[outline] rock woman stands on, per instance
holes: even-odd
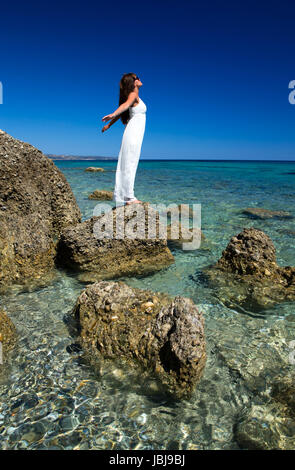
[[[110,123],[103,127],[102,132],[104,132],[112,126],[120,117],[122,122],[125,126],[118,158],[115,186],[113,199],[119,204],[142,203],[134,195],[134,182],[142,145],[145,130],[146,116],[146,106],[139,96],[139,88],[143,85],[140,79],[135,73],[128,73],[123,75],[120,81],[120,86],[119,107],[111,114],[104,116],[101,121],[106,122],[110,120]]]

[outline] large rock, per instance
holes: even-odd
[[[150,214],[157,219],[157,213],[147,203],[133,204],[110,209],[105,215],[94,216],[82,223],[69,227],[62,231],[58,244],[58,251],[57,262],[61,265],[79,273],[79,279],[85,282],[91,282],[103,279],[110,279],[125,276],[138,276],[150,274],[166,267],[174,262],[174,258],[167,245],[166,239],[156,238],[157,232],[154,238],[150,238],[148,232],[148,223]],[[134,211],[140,210],[140,206],[143,211],[141,221],[137,226],[137,234],[133,234],[132,225],[128,226],[134,219]],[[107,230],[101,239],[96,237],[96,226],[103,221],[113,232]],[[124,222],[125,233],[123,233],[122,238],[115,238],[120,233],[115,222],[119,219]]]
[[[5,311],[4,310],[0,310],[0,341],[2,344],[2,359],[0,356],[0,365],[2,360],[2,362],[4,362],[6,357],[6,353],[14,347],[16,340],[16,330],[14,325],[7,315]]]
[[[73,313],[77,321],[80,341],[83,348],[92,361],[102,358],[111,358],[139,364],[154,373],[162,382],[166,386],[168,391],[177,397],[189,396],[201,376],[206,360],[204,329],[204,319],[194,303],[188,298],[176,297],[172,299],[165,294],[132,288],[121,282],[114,282],[102,281],[87,286],[82,292],[76,302]]]
[[[268,275],[277,269],[276,261],[275,248],[272,241],[265,233],[257,229],[252,228],[248,229],[244,229],[240,234],[232,237],[217,264],[219,268],[225,271],[241,275],[255,274],[257,276],[261,276]]]
[[[27,280],[41,278],[53,270],[55,253],[55,240],[63,228],[81,220],[81,215],[72,191],[63,174],[52,161],[31,145],[17,140],[0,130],[0,267],[0,284],[4,285],[16,282],[21,284]]]
[[[258,310],[269,307],[279,302],[295,300],[295,267],[279,267],[276,262],[275,248],[270,238],[262,231],[254,228],[244,229],[240,234],[231,238],[227,247],[223,252],[221,257],[216,265],[208,267],[203,271],[207,280],[211,283],[213,287],[217,288],[216,292],[219,298],[227,305],[234,308],[238,305],[251,310]]]

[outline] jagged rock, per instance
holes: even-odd
[[[107,200],[112,200],[113,198],[113,193],[112,191],[102,190],[96,190],[88,196],[89,199],[102,200],[106,201]]]
[[[285,211],[272,211],[267,209],[259,208],[247,208],[242,211],[242,213],[253,218],[264,219],[278,218],[285,219],[293,218],[293,217],[289,212]]]
[[[222,270],[241,275],[254,274],[264,277],[266,269],[271,273],[277,268],[276,261],[275,248],[272,241],[265,233],[257,229],[251,228],[249,229],[244,229],[240,234],[232,237],[217,264]]]
[[[61,265],[80,273],[79,278],[85,282],[91,282],[103,279],[110,279],[125,276],[144,275],[152,273],[168,266],[174,262],[174,258],[167,245],[166,239],[152,238],[148,236],[148,228],[149,214],[157,218],[157,213],[150,208],[148,204],[135,204],[114,208],[105,215],[94,216],[84,222],[64,229],[58,243],[58,251],[57,262]],[[143,210],[141,221],[137,225],[138,230],[135,236],[131,224],[134,220],[134,213]],[[96,235],[97,224],[104,224],[107,228],[103,238],[99,239]],[[115,238],[123,232],[117,230],[115,220],[124,220],[125,234],[124,231],[121,238]]]
[[[85,171],[90,172],[103,172],[105,171],[104,168],[96,167],[89,167],[85,169]]]
[[[77,320],[80,341],[83,348],[92,361],[100,358],[117,359],[138,364],[154,373],[167,388],[169,392],[178,397],[189,396],[202,374],[206,359],[203,316],[191,299],[178,296],[173,299],[165,294],[132,288],[121,282],[114,282],[103,281],[86,286],[77,300],[72,313]]]
[[[54,268],[55,246],[55,240],[64,227],[81,220],[81,214],[71,189],[63,174],[52,161],[31,145],[15,139],[4,132],[0,130],[0,272],[0,284],[5,285],[17,282],[21,284],[30,279],[38,279],[51,274]]]
[[[279,267],[276,262],[275,248],[270,238],[262,231],[254,228],[244,229],[238,236],[233,236],[216,265],[205,268],[203,272],[208,281],[215,287],[217,287],[217,296],[227,305],[231,307],[235,307],[239,305],[246,309],[258,310],[268,307],[279,302],[295,300],[295,267]]]
[[[14,325],[4,310],[0,310],[0,341],[2,344],[2,354],[3,356],[2,359],[4,363],[5,359],[6,353],[14,347],[16,342],[16,330]]]

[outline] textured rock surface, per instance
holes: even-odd
[[[114,208],[104,216],[95,216],[80,224],[66,228],[62,233],[58,245],[58,253],[57,262],[61,265],[67,267],[80,273],[80,280],[88,282],[92,282],[96,280],[116,278],[122,276],[145,275],[159,270],[168,266],[174,262],[174,258],[168,247],[166,240],[157,238],[151,239],[148,235],[148,214],[158,215],[146,204],[136,204]],[[128,224],[134,220],[134,211],[141,205],[143,212],[142,224],[138,223],[136,237],[131,239],[133,235],[132,226]],[[107,227],[111,227],[113,234],[107,229],[105,238],[100,239],[95,236],[96,226],[103,219]],[[117,234],[116,221],[120,219],[124,221],[125,233],[122,239],[116,238]]]
[[[286,219],[293,218],[293,217],[289,212],[285,211],[273,211],[261,208],[247,208],[243,210],[243,214],[247,215],[254,218],[262,219],[281,218],[283,219],[288,218]]]
[[[253,274],[263,276],[265,275],[265,271],[267,270],[271,273],[277,268],[276,261],[275,248],[271,239],[263,232],[253,228],[248,229],[244,229],[241,233],[236,236],[232,237],[217,264],[222,270],[242,275]]]
[[[4,310],[0,310],[0,341],[2,342],[3,348],[3,361],[4,363],[6,351],[7,352],[14,347],[16,340],[16,332],[15,327],[11,320],[9,318]]]
[[[85,171],[90,172],[103,172],[105,171],[104,168],[96,167],[89,167],[85,169]]]
[[[206,361],[204,330],[204,319],[194,303],[188,298],[176,297],[172,299],[165,294],[132,288],[121,282],[114,282],[102,281],[87,286],[82,292],[76,302],[73,313],[77,321],[81,344],[84,349],[92,359],[104,357],[135,362],[154,373],[167,388],[169,392],[178,397],[188,396],[200,378]]]
[[[112,200],[113,198],[113,193],[112,191],[102,190],[96,190],[88,196],[89,199],[102,200],[106,201],[107,200]]]
[[[61,171],[57,168],[53,162],[33,146],[15,139],[4,132],[0,130],[0,266],[0,284],[9,284],[15,282],[22,283],[27,279],[34,279],[43,277],[54,267],[55,245],[54,241],[65,226],[81,221],[81,215],[70,187]]]
[[[257,310],[265,308],[279,302],[295,300],[295,267],[279,267],[276,262],[275,248],[270,238],[262,231],[254,228],[245,229],[239,234],[231,239],[227,247],[223,252],[221,257],[216,265],[205,269],[204,273],[207,278],[217,289],[216,293],[223,302],[231,307],[239,304],[246,308]]]

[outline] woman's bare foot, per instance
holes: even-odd
[[[126,205],[129,205],[135,203],[142,203],[142,201],[135,199],[134,200],[128,201],[127,200]]]

